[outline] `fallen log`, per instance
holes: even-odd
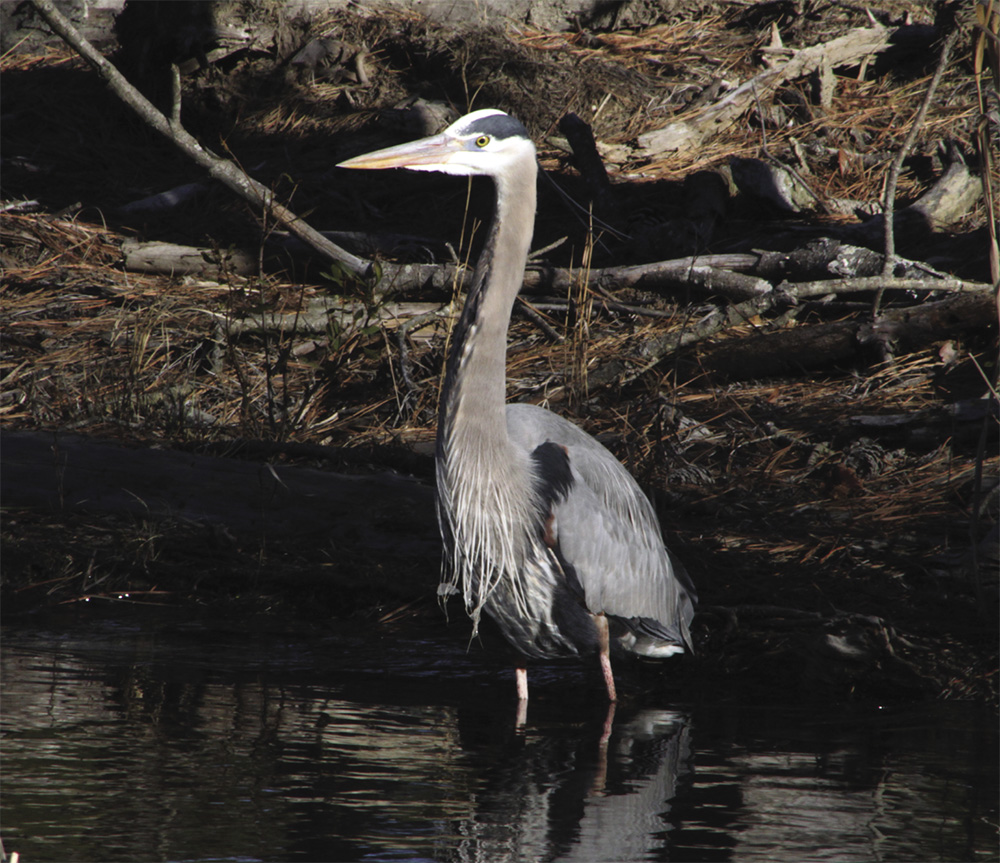
[[[257,263],[249,253],[238,250],[201,248],[156,241],[146,242],[128,239],[122,243],[123,264],[127,270],[135,272],[167,274],[175,277],[187,275],[215,279],[223,278],[226,274],[249,275],[257,271]]]
[[[783,287],[802,288],[802,281],[818,282],[881,276],[884,263],[884,255],[865,247],[851,244],[829,237],[822,237],[808,242],[789,252],[759,251],[760,259],[753,273]],[[935,280],[939,277],[925,265],[917,262],[898,260],[895,274],[898,278]],[[836,292],[832,286],[830,293]]]
[[[726,341],[706,349],[699,358],[699,369],[731,379],[766,378],[851,361],[874,349],[877,355],[891,354],[895,345],[910,350],[922,348],[932,342],[986,329],[993,318],[993,297],[987,292],[972,294],[960,294],[914,307],[886,309],[875,322],[856,320],[803,326]]]
[[[230,335],[254,333],[276,333],[305,335],[328,334],[332,330],[342,333],[373,326],[395,329],[414,319],[436,312],[443,307],[438,303],[403,303],[389,301],[370,308],[360,301],[343,298],[325,297],[308,297],[299,308],[288,311],[266,311],[239,317],[226,313],[205,310]]]

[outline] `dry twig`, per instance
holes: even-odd
[[[892,276],[895,264],[894,203],[897,184],[902,165],[910,151],[922,126],[932,99],[950,58],[951,51],[960,32],[957,25],[946,38],[942,47],[938,63],[918,112],[902,145],[897,152],[887,179],[884,200],[884,246],[885,260],[882,274],[887,278]],[[873,317],[877,317],[884,290],[878,290],[873,306]]]

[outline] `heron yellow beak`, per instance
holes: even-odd
[[[336,167],[355,169],[379,169],[400,168],[447,171],[450,159],[464,148],[456,138],[443,134],[357,156],[340,163]]]

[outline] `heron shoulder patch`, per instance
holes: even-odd
[[[574,482],[571,469],[567,447],[548,440],[534,449],[531,454],[537,471],[538,489],[544,509],[548,511],[555,502],[567,496]]]

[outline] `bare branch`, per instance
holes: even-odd
[[[889,278],[892,274],[895,261],[894,223],[893,217],[895,193],[903,162],[908,155],[922,126],[934,94],[947,66],[951,52],[960,31],[957,25],[947,37],[942,47],[938,63],[921,105],[904,142],[897,153],[890,170],[887,181],[884,200],[884,247],[885,257],[883,275]],[[877,316],[883,293],[879,291],[873,306],[873,317]]]
[[[174,120],[169,119],[150,102],[99,52],[80,33],[55,7],[51,0],[31,0],[34,6],[52,29],[86,60],[105,81],[111,90],[150,126],[166,137],[209,174],[255,206],[264,208],[276,220],[326,258],[339,263],[357,275],[368,275],[372,263],[348,252],[330,241],[277,201],[270,189],[250,177],[233,163],[216,155],[203,146],[176,121],[179,111],[176,99],[172,112]]]

